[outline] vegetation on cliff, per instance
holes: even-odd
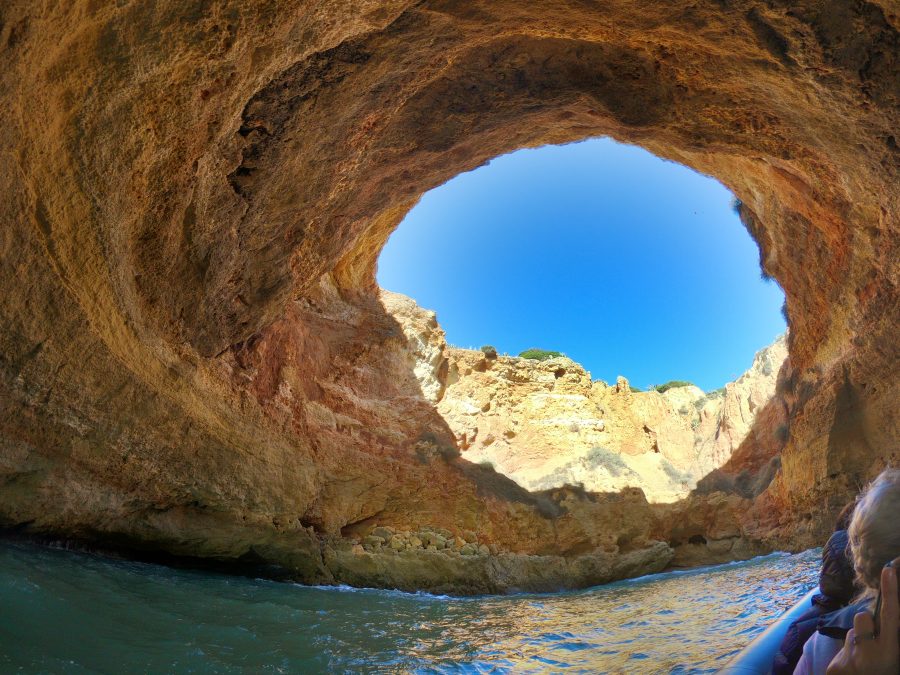
[[[671,389],[683,387],[695,386],[692,382],[680,380],[672,380],[659,385],[655,385],[650,388],[660,393],[663,393]]]
[[[531,348],[520,352],[519,357],[527,359],[542,361],[564,356],[563,352],[547,350],[536,348]]]

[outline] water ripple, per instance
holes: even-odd
[[[776,554],[737,564],[660,574],[570,593],[454,598],[384,591],[301,586],[106,559],[86,553],[45,548],[14,542],[0,542],[0,671],[83,673],[171,672],[178,673],[302,672],[307,673],[536,673],[555,672],[696,673],[713,672],[816,583],[818,551],[796,555]]]

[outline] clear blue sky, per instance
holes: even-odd
[[[512,355],[531,347],[558,350],[584,365],[594,377],[613,382],[620,373],[640,387],[676,379],[689,380],[710,391],[735,378],[750,366],[754,352],[768,344],[786,328],[780,310],[784,297],[776,283],[761,281],[757,247],[731,208],[732,194],[718,182],[675,163],[664,161],[641,149],[594,138],[581,143],[522,150],[498,158],[427,193],[393,233],[379,260],[378,279],[381,287],[413,297],[421,306],[435,310],[451,345],[476,348],[488,344]]]

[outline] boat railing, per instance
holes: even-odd
[[[732,659],[719,673],[727,675],[766,675],[771,672],[774,658],[790,625],[804,613],[810,609],[812,597],[820,590],[816,587],[808,592],[798,603],[782,615]]]

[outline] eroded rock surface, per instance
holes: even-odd
[[[797,547],[819,542],[835,512],[864,479],[898,458],[898,172],[899,26],[896,7],[886,2],[583,3],[353,1],[325,3],[257,0],[39,3],[9,0],[0,7],[0,220],[0,524],[23,530],[227,560],[247,558],[283,565],[305,580],[343,579],[327,561],[324,547],[375,527],[471,529],[503,551],[572,558],[603,548],[594,520],[482,475],[454,456],[453,435],[419,387],[402,331],[378,301],[373,269],[383,241],[423,192],[493,157],[521,147],[608,135],[720,178],[743,201],[742,216],[760,246],[762,264],[786,291],[791,328],[789,350],[794,373],[783,394],[789,426],[779,473],[748,511],[754,537]],[[381,572],[353,569],[352,583],[377,583]],[[631,546],[655,551],[649,527]],[[758,445],[734,456],[765,457]]]
[[[725,464],[750,431],[756,411],[768,403],[775,391],[776,379],[787,353],[784,338],[758,353],[753,366],[743,377],[708,395],[695,386],[674,388],[661,393],[632,391],[626,381],[611,385],[595,380],[580,365],[564,356],[544,361],[512,357],[486,358],[481,352],[448,348],[448,384],[437,408],[453,432],[466,460],[489,463],[530,490],[542,490],[568,483],[582,485],[590,491],[616,491],[626,486],[641,487],[652,502],[671,502],[687,496],[701,478]]]

